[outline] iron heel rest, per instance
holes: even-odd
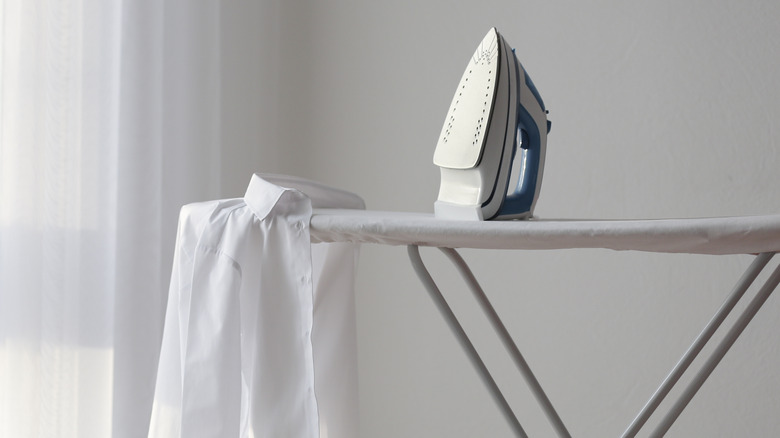
[[[549,124],[546,110],[537,90],[512,50],[495,28],[491,28],[480,44],[466,67],[451,104],[434,155],[434,164],[440,167],[441,182],[438,200],[434,203],[435,216],[439,218],[468,220],[519,219],[531,217],[541,186]]]

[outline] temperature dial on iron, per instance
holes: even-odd
[[[470,59],[452,99],[432,160],[441,170],[441,183],[438,198],[434,205],[435,217],[444,219],[475,220],[524,219],[532,217],[541,186],[549,124],[544,104],[532,81],[503,37],[495,28],[491,28]]]

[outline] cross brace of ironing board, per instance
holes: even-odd
[[[635,436],[682,376],[775,253],[766,252],[757,256],[734,287],[730,294],[623,434],[624,438]],[[467,284],[539,404],[558,436],[563,437],[571,436],[495,310],[463,258],[452,248],[440,248],[456,267]],[[676,420],[715,368],[780,282],[780,264],[773,272],[699,370],[651,434],[651,438],[663,436]],[[527,435],[480,356],[423,263],[417,245],[408,245],[408,252],[410,260],[415,271],[493,398],[517,437],[523,437]]]

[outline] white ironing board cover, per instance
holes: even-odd
[[[392,245],[414,245],[459,248],[545,250],[558,249],[597,248],[672,253],[712,254],[743,254],[780,251],[780,215],[678,219],[616,220],[567,220],[537,219],[525,221],[461,221],[437,219],[431,214],[357,210],[315,209],[310,223],[312,242],[335,242],[374,243]]]

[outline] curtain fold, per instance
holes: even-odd
[[[217,2],[58,0],[2,0],[0,7],[0,437],[135,437],[147,434],[179,207],[187,202],[221,197],[220,90],[220,6]]]

